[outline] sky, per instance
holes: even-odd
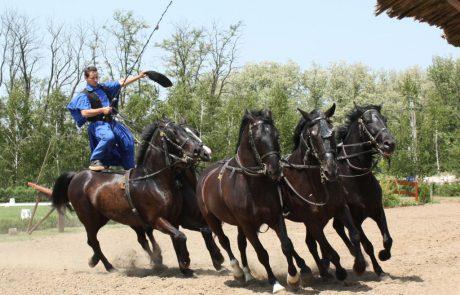
[[[173,33],[175,25],[185,23],[193,27],[211,28],[214,21],[224,28],[241,21],[243,22],[242,36],[239,49],[238,65],[268,61],[283,63],[293,61],[305,69],[314,63],[325,66],[335,62],[362,63],[373,69],[400,70],[415,66],[426,68],[431,64],[433,56],[460,58],[460,49],[449,44],[441,36],[443,30],[407,18],[402,20],[393,19],[384,14],[375,17],[374,11],[377,0],[285,0],[281,1],[263,0],[237,0],[227,1],[205,0],[174,0],[147,49],[148,56],[143,58],[152,68],[162,68],[161,52],[154,47],[155,42],[159,42]],[[58,0],[0,0],[0,10],[13,9],[32,18],[43,27],[47,20],[52,19],[57,22],[72,25],[82,22],[90,22],[103,23],[111,20],[114,10],[131,10],[136,17],[140,17],[153,27],[157,22],[170,0],[117,0],[105,1],[83,0],[74,1]]]

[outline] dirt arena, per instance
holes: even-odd
[[[129,227],[113,226],[100,230],[99,238],[103,251],[119,272],[107,273],[100,262],[94,269],[88,267],[87,261],[92,253],[87,245],[84,229],[70,230],[63,234],[43,235],[35,232],[30,238],[0,238],[0,294],[106,294],[228,294],[271,293],[271,286],[267,283],[264,269],[257,260],[252,247],[248,247],[250,265],[257,280],[247,284],[235,281],[229,271],[228,258],[224,264],[227,269],[220,272],[214,270],[202,239],[198,233],[186,231],[191,259],[191,267],[196,271],[193,278],[183,278],[179,271],[169,237],[157,232],[156,237],[162,249],[166,270],[151,270],[147,256],[137,243],[135,234]],[[389,274],[390,279],[378,281],[370,264],[365,273],[359,277],[352,273],[352,259],[341,241],[328,224],[327,236],[341,256],[343,266],[349,270],[349,277],[343,282],[332,280],[325,282],[318,277],[317,269],[304,243],[304,229],[300,224],[288,223],[288,231],[296,247],[312,268],[316,279],[311,286],[280,292],[300,294],[353,294],[357,293],[376,294],[460,294],[460,199],[456,198],[424,206],[386,209],[390,229],[394,242],[391,260],[381,263],[382,268]],[[274,232],[270,231],[259,236],[270,254],[270,262],[281,283],[286,286],[286,263]],[[381,237],[374,223],[366,220],[365,228],[377,251],[381,249]],[[235,228],[225,225],[224,229],[231,239],[235,254],[237,253]]]

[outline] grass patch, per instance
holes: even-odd
[[[29,209],[33,213],[33,206],[15,206],[13,207],[0,207],[0,234],[4,234],[8,233],[8,228],[17,228],[18,232],[26,232],[29,223],[29,219],[21,220],[20,215],[22,209]],[[54,212],[37,228],[40,229],[56,228],[58,216],[57,212]],[[34,217],[33,224],[34,225],[40,221],[51,209],[51,206],[38,206]],[[68,212],[65,216],[65,226],[69,227],[82,226],[78,219],[76,215]]]

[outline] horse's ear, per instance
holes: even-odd
[[[255,120],[251,112],[247,109],[245,109],[245,115],[243,115],[249,119],[254,120]]]
[[[301,110],[303,109],[297,108],[297,110],[301,113],[305,120],[310,121],[312,120],[311,115],[305,111]]]
[[[332,117],[334,115],[336,107],[336,105],[334,102],[333,105],[325,112],[325,116],[328,118]]]
[[[380,113],[381,113],[382,105],[383,104],[380,104],[376,106],[377,111]]]
[[[272,118],[272,113],[270,109],[266,108],[264,110],[263,108],[262,115],[267,118]]]

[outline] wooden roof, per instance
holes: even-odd
[[[436,26],[444,30],[444,38],[451,44],[457,47],[460,47],[460,0],[377,0],[376,15],[378,15],[386,11],[389,16],[401,19],[405,17],[412,17],[421,22],[426,22],[431,25]]]

